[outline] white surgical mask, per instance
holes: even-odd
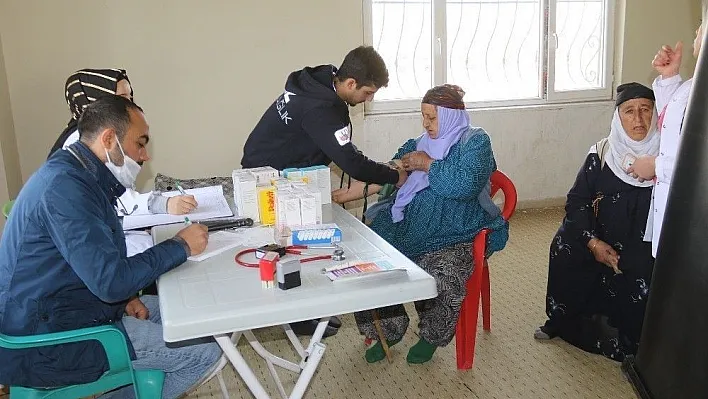
[[[142,167],[137,162],[125,154],[119,141],[117,141],[119,148],[124,158],[124,163],[122,166],[118,166],[112,162],[108,151],[106,148],[106,155],[108,160],[105,164],[106,166],[121,184],[126,188],[134,188],[135,182]]]

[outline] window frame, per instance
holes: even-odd
[[[602,0],[605,8],[603,44],[604,50],[604,64],[601,72],[604,86],[596,89],[564,91],[556,91],[555,87],[556,29],[556,15],[557,0],[541,0],[540,4],[543,20],[539,22],[539,53],[543,62],[538,69],[539,77],[539,97],[494,101],[482,101],[466,102],[466,109],[475,109],[513,107],[523,107],[609,100],[613,99],[614,79],[614,65],[615,15],[616,0]],[[446,84],[447,74],[446,0],[431,0],[432,20],[432,53],[433,85]],[[365,104],[364,109],[365,114],[373,115],[418,112],[420,108],[420,98],[412,98],[400,100],[374,101]],[[373,0],[363,0],[364,45],[373,45],[373,31],[372,10]]]

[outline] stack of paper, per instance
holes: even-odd
[[[198,204],[197,209],[189,214],[185,215],[150,214],[147,208],[147,201],[150,193],[141,194],[135,197],[133,204],[125,203],[126,208],[131,210],[136,203],[139,208],[131,215],[125,216],[123,220],[123,230],[130,230],[160,225],[183,222],[186,215],[192,221],[197,221],[215,218],[233,216],[231,209],[223,194],[223,190],[221,185],[215,186],[185,190],[186,193],[194,196]],[[178,191],[163,193],[164,196],[169,197],[180,195]]]

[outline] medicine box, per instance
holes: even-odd
[[[289,180],[293,181],[302,180],[304,176],[304,172],[300,169],[294,168],[283,169],[283,175]]]
[[[319,187],[318,178],[319,178],[317,169],[312,167],[307,167],[309,168],[303,168],[301,169],[303,172],[308,184],[313,185],[317,187]]]
[[[289,193],[285,193],[278,191],[276,193],[276,212],[275,231],[277,236],[290,236],[290,226],[298,226],[302,224],[300,205],[300,199],[296,196]]]
[[[258,203],[256,188],[256,179],[251,173],[243,170],[236,170],[232,173],[232,177],[234,185],[234,204],[237,208],[237,212],[240,217],[246,217],[250,218],[255,222],[260,222]]]
[[[260,220],[262,225],[274,225],[276,217],[275,206],[276,208],[275,199],[275,194],[276,188],[272,186],[260,186],[262,187],[257,187],[258,205]]]
[[[300,204],[300,199],[296,196],[288,196],[284,202],[285,210],[285,214],[286,222],[287,226],[296,226],[302,224]]]
[[[264,167],[260,167],[247,169],[244,169],[249,172],[254,176],[256,180],[256,184],[260,186],[264,186],[271,185],[271,180],[279,178],[279,173],[277,169],[267,166]]]
[[[322,224],[320,225],[291,227],[292,232],[291,237],[292,245],[303,245],[326,244],[330,244],[337,243],[342,241],[342,233],[339,227],[335,224]]]
[[[315,198],[316,204],[316,224],[322,224],[322,195],[318,187],[312,185],[308,185],[305,189],[307,193]]]
[[[276,190],[275,197],[275,208],[276,218],[274,231],[276,239],[280,237],[290,237],[290,232],[287,225],[286,211],[286,201],[290,194],[282,190]]]
[[[303,194],[299,195],[300,202],[301,224],[302,226],[306,226],[313,225],[317,224],[317,205],[318,203],[315,197],[303,192]],[[321,213],[321,207],[320,210]]]
[[[321,193],[322,204],[331,204],[331,191],[332,193],[331,185],[331,179],[330,168],[326,166],[316,166],[317,176],[317,183]]]

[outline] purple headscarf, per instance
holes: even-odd
[[[469,124],[469,117],[467,113],[464,109],[454,109],[437,106],[438,130],[438,137],[433,140],[426,132],[418,142],[416,150],[426,152],[432,159],[439,160],[445,158],[449,152],[450,148],[459,141],[464,132],[468,130]],[[398,192],[395,201],[391,209],[392,217],[393,222],[400,222],[404,217],[403,210],[412,200],[416,193],[424,189],[429,186],[429,180],[428,173],[423,171],[413,171]]]

